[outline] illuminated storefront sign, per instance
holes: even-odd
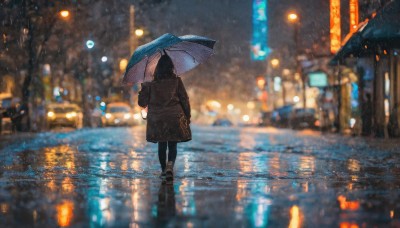
[[[340,49],[341,45],[341,36],[340,17],[340,0],[330,0],[330,29],[331,47],[331,51],[333,54],[337,52]]]
[[[252,59],[257,60],[265,60],[269,52],[269,49],[267,43],[267,0],[253,0],[253,31],[251,51],[251,55]]]
[[[352,33],[356,32],[357,26],[359,22],[358,5],[358,0],[350,0],[349,6],[350,18],[350,33]]]

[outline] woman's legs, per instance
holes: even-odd
[[[169,149],[168,156],[168,162],[171,162],[169,161],[175,162],[177,154],[177,142],[173,142],[169,141],[168,144],[168,151]]]
[[[166,166],[166,154],[167,146],[167,142],[159,142],[158,145],[158,153],[159,161],[163,172],[165,170]]]

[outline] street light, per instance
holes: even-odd
[[[298,17],[297,14],[293,13],[289,13],[291,14],[288,14],[288,17],[289,21],[294,22],[296,21]]]
[[[64,10],[60,11],[60,16],[64,18],[67,18],[69,15],[69,11],[67,10]]]
[[[279,66],[279,60],[277,59],[272,59],[271,61],[271,65],[275,68]]]
[[[305,75],[302,74],[301,65],[299,59],[299,42],[298,38],[299,30],[299,20],[298,15],[294,13],[290,13],[289,15],[288,13],[288,19],[294,26],[294,36],[295,50],[296,70],[298,75],[300,75],[302,82],[302,88],[303,106],[304,110],[306,107],[306,89],[305,82],[306,84]]]
[[[108,58],[107,56],[103,56],[101,59],[102,62],[107,62]]]
[[[135,31],[135,35],[139,37],[141,37],[144,33],[145,32],[141,29],[136,29]]]
[[[123,72],[126,68],[128,64],[128,60],[126,59],[122,59],[120,62],[120,66],[119,64],[121,72]]]
[[[95,44],[94,41],[90,40],[87,40],[86,45],[88,49],[92,49],[93,48]]]

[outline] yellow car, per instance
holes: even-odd
[[[47,123],[49,128],[51,128],[55,126],[68,126],[76,128],[82,128],[83,124],[83,114],[79,106],[75,104],[60,104],[56,103],[54,104],[49,104],[47,107]]]
[[[139,118],[141,118],[140,114],[135,114],[133,113],[131,108],[128,104],[121,102],[116,102],[112,103],[109,103],[107,106],[106,111],[104,116],[102,116],[102,122],[103,126],[130,126],[138,124]]]

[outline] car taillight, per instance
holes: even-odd
[[[314,124],[315,126],[319,127],[320,125],[320,124],[319,120],[316,120]]]

